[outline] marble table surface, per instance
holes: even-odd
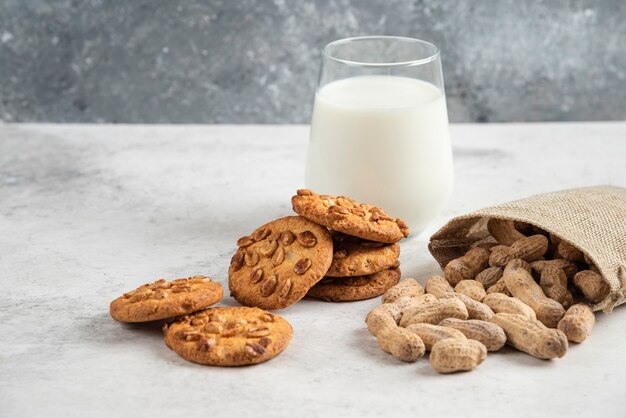
[[[626,307],[617,308],[610,316],[600,314],[592,337],[557,361],[542,361],[510,349],[489,355],[485,363],[472,373],[438,376],[424,358],[413,364],[402,363],[380,351],[363,324],[365,315],[379,300],[340,304],[306,300],[280,312],[294,327],[293,341],[282,355],[263,365],[241,368],[202,367],[182,360],[164,345],[159,327],[122,325],[109,318],[108,303],[120,294],[150,279],[206,274],[227,286],[227,268],[236,239],[268,220],[291,213],[290,195],[303,184],[303,168],[308,130],[307,126],[136,126],[0,125],[0,259],[2,290],[0,304],[0,417],[81,416],[291,417],[450,416],[478,417],[523,416],[582,416],[623,417],[626,392]],[[457,186],[451,202],[426,232],[402,244],[402,274],[422,280],[440,270],[426,249],[427,237],[449,218],[477,208],[541,192],[597,184],[626,185],[626,122],[611,123],[452,125]],[[221,303],[232,306],[235,302],[227,295]]]

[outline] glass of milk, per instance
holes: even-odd
[[[411,38],[379,36],[342,39],[331,43],[324,48],[322,64],[315,99],[306,169],[306,186],[321,194],[345,195],[383,208],[392,216],[403,218],[409,224],[413,237],[422,231],[443,208],[451,193],[453,184],[452,156],[448,128],[448,121],[439,49],[431,43]]]

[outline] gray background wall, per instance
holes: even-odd
[[[386,34],[416,37],[432,41],[441,47],[451,121],[529,121],[626,119],[626,1],[424,0],[420,1],[328,0],[303,1],[273,0],[176,1],[172,0],[0,0],[0,121],[195,123],[308,123],[322,46],[337,38],[366,34]]]

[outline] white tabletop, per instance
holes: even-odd
[[[458,416],[574,416],[623,417],[626,392],[626,307],[617,308],[611,316],[601,315],[592,336],[580,346],[572,346],[565,358],[545,362],[507,348],[491,355],[474,373],[437,375],[424,357],[414,364],[401,363],[380,350],[364,326],[364,316],[379,300],[337,304],[306,300],[278,313],[293,324],[294,337],[286,352],[265,364],[241,368],[214,368],[185,362],[164,345],[159,327],[122,325],[109,318],[108,303],[120,294],[150,279],[207,274],[227,287],[227,267],[238,237],[271,219],[291,213],[290,197],[303,183],[303,168],[308,128],[303,126],[132,126],[0,125],[0,261],[3,292],[0,302],[0,417],[91,416],[281,417]],[[626,123],[579,123],[569,124],[452,125],[457,186],[450,205],[423,235],[402,243],[402,275],[423,280],[440,270],[426,249],[427,237],[449,218],[477,208],[541,192],[597,184],[626,185]],[[236,304],[228,295],[221,303]]]

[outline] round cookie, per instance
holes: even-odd
[[[356,236],[368,240],[386,243],[394,243],[409,235],[409,229],[406,223],[398,218],[393,218],[388,215],[380,208],[367,204],[361,204],[344,196],[337,197],[325,195],[319,195],[308,189],[300,189],[292,199],[292,205],[295,212],[312,221],[349,235]]]
[[[117,298],[110,305],[110,314],[113,319],[120,322],[144,322],[164,319],[191,313],[217,303],[223,296],[223,289],[221,285],[212,281],[207,276],[193,276],[193,277],[177,279],[169,282],[163,279],[140,286],[136,289]]]
[[[342,302],[355,301],[373,298],[381,295],[392,286],[398,283],[401,275],[400,269],[397,266],[371,275],[340,278],[325,278],[309,290],[306,296],[331,302]]]
[[[292,336],[292,327],[286,320],[279,316],[257,308],[243,307],[214,307],[182,317],[169,324],[164,324],[165,344],[184,359],[195,363],[218,366],[240,366],[261,363],[271,359],[281,353],[288,345]]]
[[[400,247],[397,243],[391,244],[386,244],[375,242],[362,240],[341,234],[333,235],[334,247],[333,261],[326,275],[328,277],[346,277],[368,275],[387,269],[393,266],[397,263],[400,252]]]
[[[332,262],[333,248],[332,239],[327,229],[299,216],[291,216],[277,219],[260,227],[249,236],[242,237],[237,241],[238,248],[231,260],[229,271],[229,288],[233,297],[243,305],[259,307],[265,309],[280,309],[292,305],[304,297],[309,289],[323,277]]]

